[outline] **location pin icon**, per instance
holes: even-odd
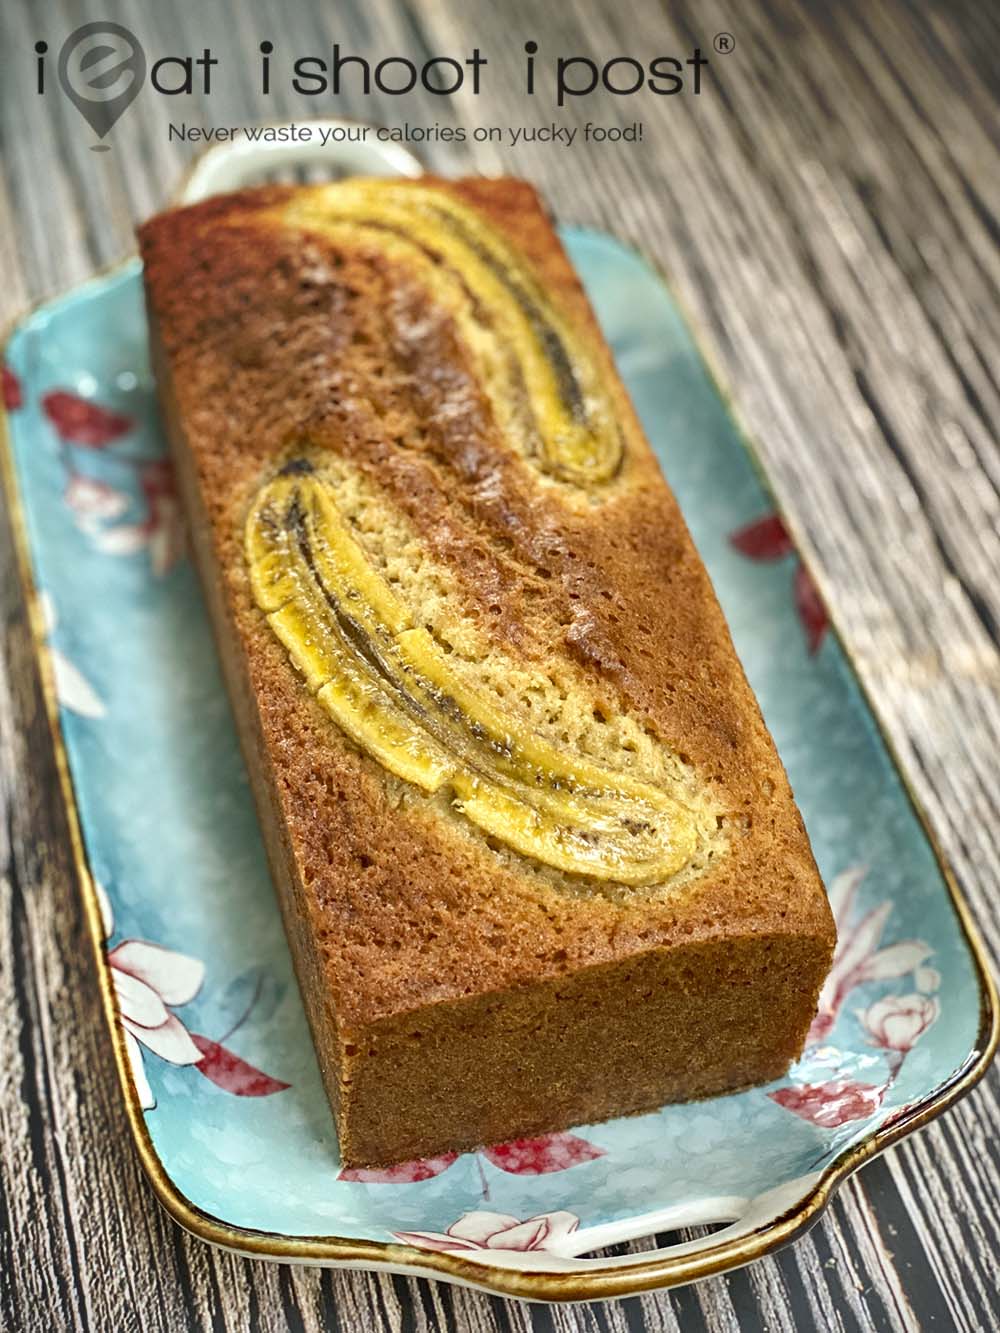
[[[145,79],[146,61],[143,49],[133,34],[120,24],[99,21],[82,25],[69,35],[60,50],[58,71],[60,83],[64,91],[100,138],[105,136],[138,94]],[[93,151],[108,151],[107,145],[92,145]]]

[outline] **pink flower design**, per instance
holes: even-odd
[[[475,1251],[498,1250],[523,1252],[553,1250],[579,1227],[579,1217],[571,1212],[562,1211],[540,1214],[523,1221],[513,1216],[485,1211],[472,1211],[464,1214],[443,1233],[428,1231],[403,1231],[393,1233],[398,1240],[425,1249],[437,1251]]]
[[[582,1163],[598,1159],[605,1154],[603,1149],[575,1135],[563,1131],[535,1138],[515,1140],[483,1149],[483,1154],[495,1166],[510,1174],[523,1175],[539,1175],[565,1170]]]
[[[169,1008],[189,1002],[197,994],[204,978],[204,966],[200,961],[142,940],[125,940],[107,954],[140,1102],[145,1110],[156,1106],[145,1073],[140,1045],[175,1065],[196,1065],[203,1057],[187,1029]]]
[[[221,1043],[197,1034],[191,1034],[191,1038],[200,1053],[197,1065],[199,1072],[222,1089],[235,1095],[247,1097],[268,1096],[287,1089],[292,1085],[281,1080],[271,1077],[238,1056]]]
[[[153,574],[162,578],[181,558],[185,547],[185,530],[172,467],[167,459],[158,459],[145,464],[140,472],[140,482],[147,504],[146,528]]]
[[[52,390],[43,395],[41,401],[42,409],[63,442],[88,448],[100,450],[131,430],[134,423],[129,416],[115,412],[67,390]]]
[[[872,1044],[888,1051],[905,1055],[936,1020],[941,1009],[937,998],[915,993],[901,996],[890,995],[876,1001],[865,1009],[857,1011]]]
[[[75,523],[83,531],[89,534],[97,532],[101,523],[115,519],[122,515],[130,504],[128,495],[95,478],[79,473],[72,473],[67,483],[63,498],[73,514]]]
[[[415,1183],[436,1177],[453,1164],[459,1157],[458,1152],[448,1152],[437,1157],[411,1160],[385,1168],[343,1168],[338,1175],[338,1180],[369,1184],[390,1184]]]
[[[779,515],[772,513],[751,522],[730,535],[730,544],[747,558],[757,562],[775,562],[794,553],[794,546],[782,520]]]
[[[847,1079],[840,1079],[813,1085],[790,1086],[767,1094],[773,1101],[802,1118],[823,1128],[835,1128],[855,1120],[866,1118],[880,1108],[887,1085],[878,1086]]]
[[[218,1042],[189,1031],[170,1009],[190,1002],[200,990],[206,971],[201,961],[141,939],[126,939],[107,953],[133,1077],[143,1110],[157,1106],[145,1072],[142,1046],[175,1066],[195,1066],[204,1077],[234,1095],[258,1097],[285,1090],[291,1085],[268,1076]],[[114,931],[111,904],[103,887],[95,881],[106,938]],[[257,997],[256,992],[251,1004],[226,1035],[225,1040],[245,1021]]]
[[[820,995],[817,1014],[808,1034],[808,1045],[824,1041],[830,1034],[846,998],[853,989],[866,982],[899,978],[920,967],[933,952],[932,946],[918,940],[904,940],[882,949],[878,947],[893,906],[890,901],[871,909],[852,925],[848,925],[859,886],[866,873],[866,867],[856,865],[835,878],[829,890],[830,901],[838,929],[838,941],[831,970]]]
[[[932,994],[940,988],[941,976],[938,970],[930,966],[922,965],[915,970],[914,977],[917,989],[925,994]]]
[[[743,555],[756,562],[773,563],[795,554],[795,548],[780,516],[771,512],[730,534],[730,544]],[[828,628],[828,615],[809,571],[799,561],[796,565],[793,583],[793,599],[797,615],[805,633],[809,654],[814,655],[819,651]]]
[[[155,459],[139,464],[139,481],[145,503],[146,515],[140,522],[123,524],[105,528],[96,533],[95,540],[99,549],[112,555],[126,555],[148,548],[153,573],[157,578],[166,575],[182,556],[185,545],[185,532],[180,505],[176,493],[171,466],[167,460]]]
[[[793,598],[796,611],[806,637],[807,648],[810,656],[815,656],[821,647],[829,625],[828,613],[811,574],[803,564],[797,564],[793,581]]]
[[[884,948],[879,947],[892,904],[886,901],[865,913],[852,925],[848,925],[859,886],[867,870],[854,866],[837,877],[830,888],[830,901],[839,931],[833,966],[820,996],[818,1012],[808,1035],[808,1045],[825,1041],[832,1030],[847,996],[862,983],[895,979],[912,972],[921,991],[935,990],[941,980],[937,971],[925,965],[933,948],[920,940],[904,940]],[[887,1093],[898,1076],[906,1055],[939,1014],[939,1001],[923,992],[901,996],[889,995],[856,1012],[873,1045],[885,1050],[888,1074],[879,1086],[842,1077],[815,1084],[790,1085],[767,1094],[775,1103],[818,1126],[829,1129],[870,1116],[880,1109]]]
[[[561,1171],[605,1155],[605,1150],[569,1132],[557,1132],[535,1138],[518,1140],[479,1149],[480,1153],[495,1166],[509,1174],[520,1175],[538,1175]],[[432,1178],[449,1168],[459,1157],[459,1153],[447,1153],[434,1158],[418,1159],[382,1169],[346,1168],[339,1173],[338,1179],[369,1184],[393,1184],[417,1182]],[[484,1177],[484,1194],[488,1195]]]
[[[16,410],[23,406],[23,397],[20,383],[17,377],[5,363],[0,370],[0,376],[3,380],[0,384],[0,394],[4,407],[8,412]]]
[[[181,558],[185,545],[184,525],[170,462],[166,458],[140,459],[114,451],[110,446],[133,429],[133,419],[61,389],[44,394],[41,407],[56,430],[60,443],[60,458],[67,477],[64,498],[75,523],[103,553],[124,557],[148,549],[153,575],[163,577]],[[103,451],[118,469],[128,469],[138,480],[143,512],[138,521],[119,522],[133,501],[129,492],[77,471],[76,449]]]

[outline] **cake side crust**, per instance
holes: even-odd
[[[815,994],[830,964],[827,942],[814,936],[755,936],[676,945],[521,988],[432,1005],[342,1036],[336,1094],[341,1100],[340,1139],[342,1156],[350,1165],[375,1167],[546,1134],[616,1117],[653,1111],[666,1104],[712,1097],[781,1078],[801,1051],[811,1019]]]

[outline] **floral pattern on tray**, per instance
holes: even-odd
[[[648,1115],[373,1171],[343,1170],[267,872],[247,783],[196,580],[184,553],[183,531],[149,374],[138,266],[100,280],[32,317],[12,339],[2,382],[62,720],[93,877],[106,885],[106,948],[134,1078],[154,1147],[179,1192],[213,1217],[268,1233],[402,1239],[419,1248],[456,1252],[573,1250],[589,1228],[715,1196],[748,1198],[822,1167],[952,1078],[974,1047],[980,1008],[975,973],[935,860],[809,581],[664,286],[636,256],[598,234],[570,230],[565,237],[722,599],[736,641],[799,798],[841,929],[836,958],[804,1056],[778,1085]]]
[[[887,947],[879,947],[892,909],[891,901],[877,904],[860,913],[854,906],[867,870],[855,866],[836,877],[828,890],[838,929],[838,942],[831,971],[820,996],[819,1008],[808,1035],[804,1062],[807,1068],[813,1053],[829,1066],[827,1077],[819,1083],[792,1082],[767,1094],[780,1106],[826,1129],[874,1116],[899,1074],[906,1057],[940,1013],[939,1001],[929,993],[938,989],[941,976],[926,963],[933,953],[931,946],[917,939],[901,940]],[[841,1051],[825,1043],[834,1031],[841,1008],[856,991],[865,994],[866,983],[898,980],[910,974],[919,993],[891,992],[855,1011],[868,1044],[884,1052],[884,1077],[878,1085],[837,1074]]]
[[[226,1045],[252,1017],[265,991],[266,977],[257,975],[247,1006],[217,1041],[188,1030],[173,1009],[186,1005],[199,993],[205,978],[205,965],[199,960],[142,939],[125,939],[110,948],[114,927],[110,900],[102,885],[95,881],[94,887],[100,903],[106,943],[106,956],[115,991],[119,1018],[123,1028],[133,1078],[143,1110],[152,1110],[157,1105],[146,1076],[143,1049],[174,1066],[189,1066],[227,1092],[240,1096],[269,1096],[290,1086],[245,1062]]]
[[[394,1233],[395,1239],[427,1250],[450,1251],[503,1250],[524,1252],[555,1249],[579,1227],[579,1219],[575,1214],[564,1211],[539,1215],[525,1220],[486,1211],[466,1212],[443,1233],[426,1231],[403,1231]]]

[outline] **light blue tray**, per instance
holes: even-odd
[[[727,612],[735,640],[788,770],[840,922],[841,949],[813,1042],[788,1078],[768,1088],[607,1124],[527,1145],[499,1146],[378,1176],[345,1178],[276,907],[245,774],[195,574],[185,555],[150,373],[138,261],[48,304],[19,325],[6,348],[11,481],[20,497],[47,682],[57,709],[86,860],[104,899],[105,989],[116,986],[132,1035],[126,1047],[114,1008],[108,1005],[139,1147],[167,1208],[193,1231],[217,1242],[272,1257],[430,1273],[514,1294],[583,1299],[680,1281],[747,1261],[793,1236],[817,1215],[836,1181],[867,1155],[937,1112],[982,1074],[997,1036],[994,997],[970,928],[812,588],[666,286],[644,261],[605,235],[571,229],[563,234]],[[699,1221],[733,1222],[723,1232],[656,1252],[594,1261],[578,1257],[606,1244]]]

